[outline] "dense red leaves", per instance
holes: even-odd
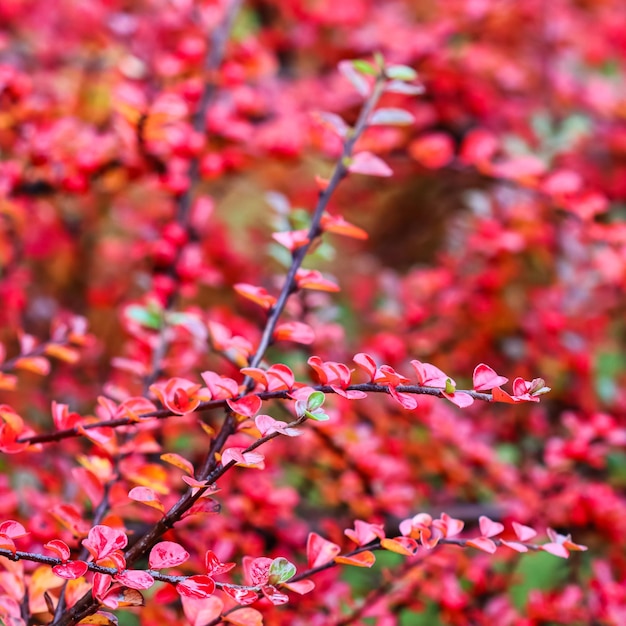
[[[626,504],[623,498],[625,229],[620,216],[626,197],[626,140],[623,93],[624,6],[616,0],[553,3],[548,18],[540,3],[433,3],[319,2],[245,3],[229,40],[222,21],[232,3],[148,2],[127,7],[111,3],[55,3],[19,3],[0,3],[0,412],[0,451],[8,456],[0,477],[0,509],[16,521],[0,525],[3,550],[29,550],[27,559],[0,563],[0,622],[52,621],[64,582],[65,614],[86,592],[105,608],[92,621],[115,624],[111,609],[142,606],[141,592],[154,582],[144,562],[170,581],[145,595],[149,606],[136,613],[142,624],[179,623],[183,613],[194,626],[214,621],[250,626],[266,623],[436,622],[622,624]],[[415,558],[408,573],[385,562],[385,594],[366,593],[340,570],[345,566],[372,567],[380,549]],[[539,550],[563,558],[585,547],[549,529],[547,543],[536,543],[535,529],[568,528],[592,547],[584,562],[544,577],[537,575],[549,560],[514,554]],[[345,159],[362,103],[379,87],[383,98],[361,118],[367,127]],[[125,549],[152,528],[167,531],[127,565]],[[307,567],[323,570],[291,582],[307,536]],[[418,503],[453,511],[458,518],[414,512]],[[283,312],[274,309],[285,284],[291,290]],[[389,535],[388,519],[402,519],[399,538]],[[94,562],[72,561],[83,543]],[[290,265],[310,243],[304,268]],[[223,470],[230,463],[265,471]],[[92,571],[99,567],[116,568],[115,576]],[[47,563],[25,562],[43,552]]]

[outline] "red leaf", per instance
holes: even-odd
[[[352,173],[357,173],[367,175],[385,177],[392,176],[393,172],[389,166],[381,159],[370,152],[364,151],[354,155],[351,160],[348,170]]]
[[[484,538],[485,537],[492,537],[498,535],[503,532],[504,526],[500,523],[492,520],[486,516],[479,516],[479,522],[480,530]]]
[[[218,558],[212,550],[208,550],[205,555],[205,565],[207,574],[212,575],[217,575],[225,573],[231,570],[235,567],[236,563],[222,563]]]
[[[315,532],[309,534],[307,541],[307,560],[309,569],[318,567],[332,561],[339,554],[341,550],[340,546],[324,538]]]
[[[475,367],[473,375],[473,388],[478,391],[487,391],[499,387],[508,382],[508,378],[498,375],[492,368],[482,363]]]
[[[444,133],[434,132],[419,137],[409,144],[408,151],[411,156],[422,165],[430,169],[437,169],[443,167],[451,162],[454,156],[454,144],[450,136]]]
[[[228,622],[236,626],[263,626],[263,615],[258,610],[248,607],[244,607],[236,610],[223,617],[223,621]]]
[[[254,602],[258,599],[258,594],[252,590],[246,589],[237,588],[229,587],[223,587],[221,590],[236,601],[238,604],[245,605],[250,604]]]
[[[60,540],[52,540],[43,546],[57,555],[57,557],[64,561],[68,560],[70,557],[70,549],[64,541]]]
[[[215,582],[209,576],[199,575],[197,576],[192,576],[177,584],[176,589],[181,596],[185,596],[193,598],[208,598],[215,592]]]
[[[262,590],[263,596],[268,599],[271,603],[275,605],[279,605],[286,604],[289,599],[287,595],[281,592],[275,587],[272,585],[263,585]]]
[[[511,404],[515,404],[522,401],[521,399],[512,396],[498,387],[497,387],[492,390],[492,397],[494,402],[498,402]]]
[[[152,549],[149,556],[149,565],[151,569],[163,569],[180,565],[189,559],[190,555],[182,546],[177,543],[169,541],[164,541],[155,545]]]
[[[478,128],[467,133],[462,144],[459,157],[462,162],[468,165],[475,165],[480,169],[491,160],[498,149],[498,140],[496,136],[487,130]]]
[[[88,564],[82,561],[67,561],[69,562],[57,565],[52,568],[53,573],[61,578],[69,580],[74,580],[83,576],[88,570]]]

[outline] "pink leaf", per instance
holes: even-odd
[[[169,541],[164,541],[155,545],[152,549],[149,556],[149,565],[151,569],[160,569],[179,566],[189,559],[190,555],[182,546],[177,543]]]
[[[268,391],[289,390],[295,385],[295,377],[293,371],[288,366],[279,363],[271,366],[265,373],[267,378]]]
[[[478,549],[491,554],[496,552],[497,547],[495,543],[489,539],[485,537],[479,537],[467,541],[467,545]]]
[[[441,394],[451,402],[460,408],[465,408],[473,404],[474,400],[469,394],[462,392],[456,392],[452,394],[446,393]]]
[[[18,522],[11,520],[0,523],[0,534],[4,534],[12,539],[20,538],[29,534],[26,530],[23,525]]]
[[[358,545],[362,546],[376,539],[381,539],[385,537],[385,532],[383,528],[380,524],[372,524],[359,520],[355,520],[354,525],[354,530],[350,529],[344,530],[344,534]]]
[[[248,418],[252,418],[261,408],[262,402],[258,396],[254,395],[248,395],[238,400],[227,399],[227,403],[233,412]]]
[[[154,583],[154,578],[146,572],[141,570],[125,570],[115,576],[115,581],[120,583],[127,587],[134,589],[149,589]]]
[[[358,353],[353,357],[353,361],[369,376],[371,382],[374,378],[376,373],[377,367],[375,362],[372,357],[365,353]]]
[[[222,613],[224,606],[223,601],[215,595],[208,598],[199,599],[184,595],[181,595],[181,602],[185,616],[192,626],[202,626],[218,618]]]
[[[164,513],[164,507],[157,493],[152,489],[145,487],[135,487],[129,491],[128,497],[132,500],[139,502]]]
[[[97,525],[90,529],[87,538],[82,541],[83,546],[86,547],[95,560],[101,559],[110,555],[113,551],[125,548],[128,542],[127,537],[123,531],[104,525]]]
[[[393,172],[389,166],[381,159],[370,152],[364,151],[354,155],[348,168],[351,173],[357,173],[367,175],[385,177],[392,176]]]
[[[309,534],[307,542],[307,553],[308,569],[315,568],[330,562],[339,554],[341,550],[340,546],[324,538],[315,532]]]
[[[289,582],[283,583],[283,586],[301,595],[308,593],[315,588],[315,584],[312,580],[308,579],[304,579],[293,583]]]
[[[480,516],[479,521],[480,531],[484,537],[492,537],[497,535],[503,532],[504,526],[500,523],[492,520],[486,516]]]
[[[550,542],[540,546],[541,550],[562,558],[569,558],[569,552],[562,544],[558,543]]]
[[[508,382],[508,378],[498,375],[492,368],[482,363],[474,368],[473,379],[473,386],[476,391],[487,391],[499,387]]]
[[[397,401],[402,407],[408,410],[414,410],[418,405],[416,398],[412,395],[405,393],[398,392],[393,386],[389,386],[389,393],[393,399]]]
[[[415,370],[419,384],[423,386],[445,388],[449,379],[454,386],[455,382],[450,377],[441,370],[433,365],[428,363],[423,363],[417,360],[412,360],[410,363]]]
[[[523,542],[527,541],[535,537],[537,533],[534,529],[528,526],[523,525],[513,521],[512,525],[515,533],[518,539]]]
[[[516,542],[510,542],[505,540],[501,540],[501,543],[506,546],[520,553],[524,553],[528,551],[528,549],[524,544]]]

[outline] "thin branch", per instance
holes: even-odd
[[[83,431],[98,428],[114,428],[141,423],[148,419],[165,419],[173,417],[182,417],[183,414],[173,412],[167,409],[162,409],[140,415],[140,419],[128,417],[97,421],[71,428],[45,434],[24,436],[17,439],[17,443],[27,443],[32,444],[54,442],[83,435]],[[396,391],[409,394],[443,397],[444,388],[428,387],[417,385],[400,385],[395,387]],[[390,385],[383,385],[375,383],[360,383],[345,387],[345,391],[357,390],[369,393],[382,393],[389,394]],[[279,391],[262,391],[250,395],[255,395],[262,400],[294,400],[291,396],[292,390],[283,390]],[[200,403],[192,413],[198,413],[228,407],[227,399],[218,399]],[[456,389],[457,393],[464,393],[479,401],[489,402],[493,401],[491,394],[469,390]],[[328,394],[336,394],[335,389],[328,385],[312,385],[311,389]]]
[[[318,201],[313,213],[307,238],[308,242],[294,251],[292,255],[292,262],[288,272],[282,289],[277,301],[272,308],[258,347],[250,362],[250,367],[257,367],[262,360],[266,351],[271,344],[274,331],[288,299],[295,288],[295,280],[296,274],[314,241],[322,232],[320,225],[322,217],[331,197],[341,181],[348,173],[348,163],[356,143],[366,128],[370,117],[384,90],[385,78],[382,69],[374,84],[371,94],[365,102],[355,126],[344,144],[342,153],[336,164],[327,187],[320,192]],[[248,377],[245,384],[248,391],[253,387],[253,381]]]

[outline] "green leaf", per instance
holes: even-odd
[[[269,575],[269,584],[275,585],[286,582],[296,574],[296,567],[284,557],[280,557],[275,559],[270,566]]]
[[[546,591],[552,589],[559,588],[567,577],[569,569],[567,564],[563,560],[554,558],[549,553],[539,553],[528,555],[519,561],[514,573],[514,579],[520,582],[511,586],[509,592],[513,604],[517,609],[522,609],[528,601],[529,593],[535,589]]]
[[[307,418],[311,419],[315,421],[327,421],[331,418],[327,414],[322,411],[318,409],[312,412],[308,410],[305,410],[304,413],[307,417]]]
[[[412,125],[415,121],[414,116],[406,110],[398,108],[380,108],[374,112],[369,121],[369,125]]]
[[[153,305],[144,306],[136,305],[131,305],[125,309],[126,314],[130,319],[144,327],[155,330],[161,330],[163,323],[162,311]]]
[[[376,76],[378,72],[376,68],[370,63],[364,60],[357,59],[352,61],[352,64],[355,69],[362,74]]]
[[[408,66],[404,65],[393,65],[386,68],[385,71],[386,76],[390,79],[395,80],[405,81],[406,82],[415,80],[417,77],[417,72],[412,68]]]
[[[308,396],[306,408],[309,411],[314,411],[323,405],[325,399],[325,395],[320,391],[315,391]]]
[[[452,382],[450,378],[446,379],[445,389],[445,393],[447,393],[451,394],[455,393],[456,389],[455,385]]]

